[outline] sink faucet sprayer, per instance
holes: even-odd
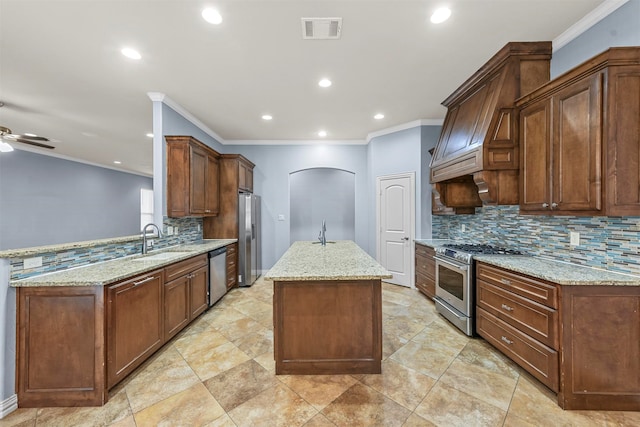
[[[323,219],[322,224],[321,230],[319,234],[318,239],[320,242],[322,246],[326,246],[326,239],[325,235],[326,231],[326,220]]]
[[[146,231],[149,226],[151,226],[156,229],[158,236],[158,238],[162,237],[162,233],[157,225],[153,223],[148,223],[150,224],[145,225],[142,230],[143,243],[142,248],[142,254],[147,254],[148,250],[147,236],[147,232]]]

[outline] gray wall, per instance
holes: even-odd
[[[552,54],[551,69],[551,78],[554,78],[610,47],[631,46],[640,46],[640,0],[630,0],[575,39]]]
[[[369,206],[369,230],[371,242],[371,253],[375,258],[377,233],[376,228],[376,181],[378,177],[403,173],[415,172],[415,237],[422,237],[423,214],[430,218],[430,211],[422,211],[422,168],[429,166],[424,164],[422,155],[421,138],[421,127],[412,128],[374,138],[368,144],[368,158],[369,174],[368,191],[370,195]]]
[[[310,240],[317,241],[323,219],[326,223],[326,240],[355,240],[355,175],[351,172],[330,168],[314,168],[294,172],[290,174],[290,242]]]
[[[317,168],[336,168],[355,173],[355,242],[366,251],[370,250],[369,234],[367,164],[367,145],[277,145],[275,146],[226,146],[227,152],[242,154],[256,165],[254,172],[254,192],[262,197],[262,268],[266,270],[272,267],[290,246],[290,235],[289,174],[302,169]],[[278,214],[284,215],[285,221],[278,221]]]
[[[440,136],[441,126],[421,126],[421,148],[422,170],[420,178],[421,182],[421,205],[420,209],[422,213],[421,224],[421,236],[416,235],[416,238],[428,239],[432,238],[432,223],[431,219],[432,205],[431,207],[432,200],[431,191],[432,187],[430,183],[430,170],[429,165],[431,160],[431,156],[427,150],[435,147]]]
[[[93,166],[20,150],[0,154],[0,250],[21,248],[122,236],[140,233],[140,188],[152,189],[152,178]]]

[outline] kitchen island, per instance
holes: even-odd
[[[339,374],[380,373],[382,353],[382,313],[381,280],[392,275],[352,241],[336,241],[323,246],[316,242],[295,242],[267,274],[264,279],[274,281],[274,355],[276,363],[276,374]]]

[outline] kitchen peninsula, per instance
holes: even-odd
[[[327,242],[326,246],[313,242],[295,242],[267,274],[264,279],[274,281],[274,355],[276,363],[276,374],[335,374],[380,373],[382,353],[382,313],[381,280],[393,276],[352,241]]]

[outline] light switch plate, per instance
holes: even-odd
[[[174,227],[172,226],[167,226],[167,235],[171,236],[172,235],[174,234]]]
[[[37,268],[42,266],[42,257],[33,257],[31,258],[25,258],[23,262],[23,265],[24,269],[28,269]]]
[[[580,243],[580,233],[578,232],[572,232],[574,231],[570,232],[570,245],[573,246],[578,246]]]

